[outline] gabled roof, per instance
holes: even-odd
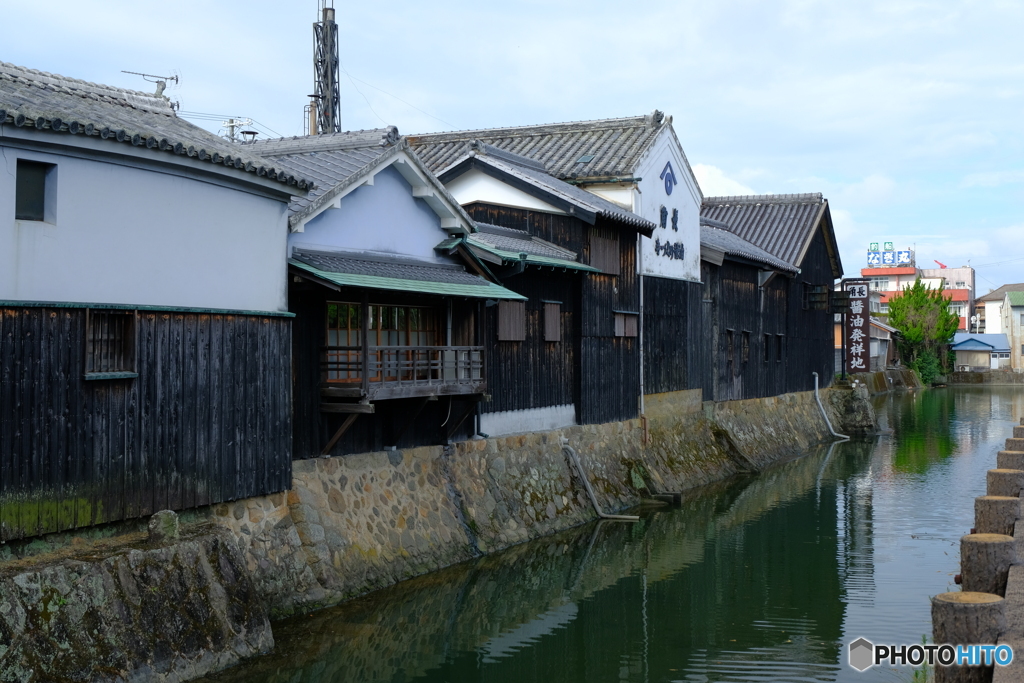
[[[1008,298],[1011,307],[1024,306],[1024,292],[1011,291],[1006,294]]]
[[[544,163],[549,174],[559,179],[630,177],[644,154],[663,128],[671,123],[671,119],[658,110],[649,115],[609,119],[416,135],[410,137],[411,143],[430,168],[436,172],[449,167],[465,153],[465,142],[479,140],[496,147]]]
[[[50,133],[108,140],[113,148],[117,144],[145,147],[245,171],[305,190],[311,183],[304,177],[283,169],[257,155],[250,146],[232,143],[178,117],[166,97],[92,83],[0,62],[0,123]]]
[[[1007,292],[1024,292],[1024,283],[1018,283],[1014,284],[1007,284],[1002,286],[983,296],[980,296],[975,300],[980,302],[991,301],[1003,301]]]
[[[954,334],[952,349],[961,351],[968,350],[979,350],[984,351],[1007,352],[1011,349],[1006,334],[979,334],[958,332]]]
[[[730,256],[736,256],[756,262],[770,268],[793,274],[799,273],[800,269],[770,254],[764,250],[725,229],[725,225],[716,221],[702,218],[700,222],[701,244],[702,248],[709,247],[714,250]]]
[[[474,168],[539,198],[593,225],[598,216],[624,225],[650,237],[655,227],[654,223],[635,214],[602,197],[558,179],[547,173],[544,163],[506,151],[474,139],[465,145],[463,154],[455,159],[452,165],[437,174],[443,184]]]
[[[329,252],[295,250],[288,262],[291,267],[324,283],[342,286],[472,298],[526,300],[523,296],[468,272],[459,265],[440,265],[395,258],[376,258],[365,253]]]
[[[442,229],[470,232],[472,221],[457,202],[411,149],[407,140],[399,135],[396,127],[390,126],[383,129],[266,140],[254,143],[252,147],[281,166],[314,178],[317,186],[312,192],[293,197],[289,206],[290,214],[289,223],[294,229],[311,219],[363,184],[370,184],[377,171],[386,166],[399,162],[398,170],[413,187],[413,196],[423,199],[442,219]]]
[[[701,216],[728,225],[728,230],[791,265],[800,268],[807,251],[820,226],[825,232],[826,244],[836,277],[841,277],[842,269],[827,202],[820,193],[706,197],[701,205]]]
[[[901,334],[899,330],[887,324],[880,319],[873,316],[869,316],[869,323],[892,334]]]
[[[547,267],[599,273],[599,269],[578,262],[576,253],[531,235],[527,232],[483,223],[476,223],[477,231],[465,238],[465,243],[477,257],[482,260],[500,265],[521,262],[529,266]],[[461,242],[463,238],[452,238],[439,244],[436,248],[442,251],[452,250]]]

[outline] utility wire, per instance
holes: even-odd
[[[426,115],[427,116],[443,123],[453,128],[457,128],[458,127],[419,108],[405,100],[391,93],[360,79],[353,76],[346,71],[345,72],[349,78],[360,82],[369,87],[379,91]]]
[[[355,89],[364,100],[371,111],[386,127],[388,124],[373,108],[368,99],[358,87],[352,77],[344,67],[342,62],[339,60],[340,70],[347,76]]]

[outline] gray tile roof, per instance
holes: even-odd
[[[546,171],[543,164],[482,142],[473,140],[469,142],[462,156],[455,159],[450,168],[438,174],[443,183],[467,165],[482,164],[501,174],[539,190],[550,203],[573,206],[575,214],[593,223],[591,216],[598,216],[625,224],[649,236],[653,231],[655,224],[598,195],[555,178]]]
[[[799,272],[798,268],[770,254],[764,250],[736,235],[720,227],[709,225],[710,221],[702,219],[700,229],[702,246],[708,246],[727,255],[739,256],[765,265],[771,268],[794,274]]]
[[[1007,284],[1000,287],[985,295],[977,297],[976,301],[1002,301],[1005,297],[1006,293],[1011,292],[1024,292],[1024,283],[1017,283],[1013,284]]]
[[[473,235],[472,239],[492,246],[498,249],[515,253],[526,253],[532,255],[575,261],[577,257],[576,253],[535,237],[527,232],[478,222],[476,224],[478,232]]]
[[[386,128],[257,141],[251,145],[263,156],[296,173],[306,174],[315,180],[316,186],[311,192],[293,197],[289,207],[291,224],[295,225],[318,210],[351,187],[360,183],[380,164],[390,157],[404,152],[432,187],[437,197],[462,219],[466,226],[472,226],[472,221],[455,200],[411,148],[406,138],[402,137],[394,125]]]
[[[178,117],[166,97],[87,82],[0,62],[0,123],[54,133],[98,137],[113,143],[142,146],[242,170],[305,189],[309,184],[305,178],[278,167],[255,154],[249,146],[232,143]]]
[[[327,252],[308,250],[294,250],[291,259],[312,266],[321,271],[356,275],[463,285],[478,285],[487,283],[479,277],[466,271],[464,267],[457,265],[439,265],[399,258],[375,257],[364,253],[340,252]]]
[[[729,231],[772,255],[799,269],[805,251],[828,208],[827,202],[820,193],[709,197],[704,198],[701,209],[702,217],[728,226]]]
[[[503,128],[425,134],[410,136],[410,142],[431,170],[438,172],[450,166],[465,153],[465,144],[471,140],[479,140],[494,146],[544,163],[549,174],[561,179],[630,177],[642,156],[664,126],[672,122],[661,111],[644,116]],[[589,160],[581,161],[585,156],[593,156]]]

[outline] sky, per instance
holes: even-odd
[[[893,241],[897,249],[915,249],[919,267],[974,265],[979,295],[1007,282],[1024,282],[1024,39],[1024,2],[869,0],[847,3],[812,0],[601,2],[360,2],[335,1],[340,35],[342,123],[346,130],[394,125],[404,134],[640,115],[658,109],[668,113],[705,195],[820,192],[828,199],[847,277],[860,274],[868,243]],[[122,70],[181,77],[166,93],[187,112],[250,117],[267,134],[302,134],[303,107],[312,91],[313,23],[317,19],[318,0],[228,2],[224,0],[7,2],[0,12],[0,61],[143,91],[154,86]],[[194,119],[215,132],[221,119]]]

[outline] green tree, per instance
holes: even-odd
[[[897,339],[897,347],[906,365],[917,371],[924,383],[930,383],[946,364],[948,359],[948,346],[959,326],[959,316],[949,311],[948,302],[944,295],[944,287],[929,290],[918,277],[913,286],[905,287],[903,291],[889,301],[889,324],[902,334]]]

